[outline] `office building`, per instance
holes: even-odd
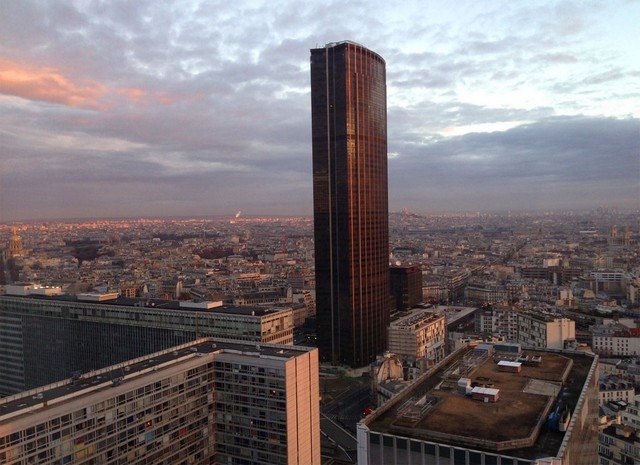
[[[391,293],[395,300],[395,309],[401,311],[406,311],[423,301],[422,290],[422,269],[418,266],[392,266],[390,269],[390,279]]]
[[[514,360],[497,363],[489,352],[463,348],[449,356],[358,424],[358,465],[437,465],[442,464],[471,465],[591,465],[598,462],[598,434],[596,426],[598,411],[598,357],[594,354],[569,351],[529,351],[512,355]]]
[[[320,449],[318,367],[317,350],[280,345],[255,345],[209,337],[8,397],[0,399],[0,463],[53,465],[67,463],[141,465],[233,464],[254,465],[272,464],[295,465],[320,465]]]
[[[318,343],[321,360],[357,367],[367,365],[386,349],[386,338],[391,302],[390,294],[387,165],[386,88],[385,62],[382,57],[358,44],[346,41],[311,50],[311,87],[315,256]]]
[[[3,362],[0,366],[0,395],[12,394],[53,382],[78,370],[87,371],[121,362],[152,352],[208,336],[225,337],[253,343],[293,344],[293,317],[291,308],[277,309],[266,307],[236,307],[207,303],[152,301],[147,305],[114,296],[105,300],[105,295],[87,294],[79,299],[67,296],[0,296],[0,352]]]

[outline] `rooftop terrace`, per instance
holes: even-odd
[[[556,405],[561,392],[563,400],[573,412],[583,391],[584,385],[593,373],[594,358],[580,353],[525,351],[529,355],[542,356],[542,363],[538,366],[522,366],[520,373],[500,371],[495,360],[487,355],[482,356],[469,351],[461,351],[449,357],[446,362],[418,380],[402,393],[361,423],[373,431],[435,442],[454,444],[493,452],[509,450],[515,455],[525,458],[556,455],[561,445],[564,434],[547,428],[546,423],[549,414]],[[462,378],[469,378],[473,385],[499,390],[498,401],[478,401],[460,391],[458,381]]]

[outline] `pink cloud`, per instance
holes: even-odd
[[[105,86],[98,82],[92,81],[75,82],[68,76],[52,68],[23,65],[0,58],[0,93],[15,96],[29,100],[44,101],[74,107],[101,110],[105,109],[100,100],[107,90]]]
[[[162,92],[149,92],[145,90],[136,88],[121,88],[116,90],[117,94],[125,99],[129,103],[135,105],[150,103],[170,104],[178,99]]]

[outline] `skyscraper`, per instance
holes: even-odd
[[[317,305],[317,333],[321,359],[335,363],[344,363],[355,367],[365,365],[386,349],[390,304],[390,283],[388,257],[388,214],[386,92],[385,62],[379,55],[353,42],[328,43],[324,48],[311,49],[311,81],[315,253]]]

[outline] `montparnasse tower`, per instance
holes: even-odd
[[[380,55],[354,42],[344,41],[311,50],[311,86],[316,299],[318,345],[322,361],[359,367],[367,365],[387,348],[386,334],[391,303],[390,292],[388,214],[386,79],[385,61]]]

